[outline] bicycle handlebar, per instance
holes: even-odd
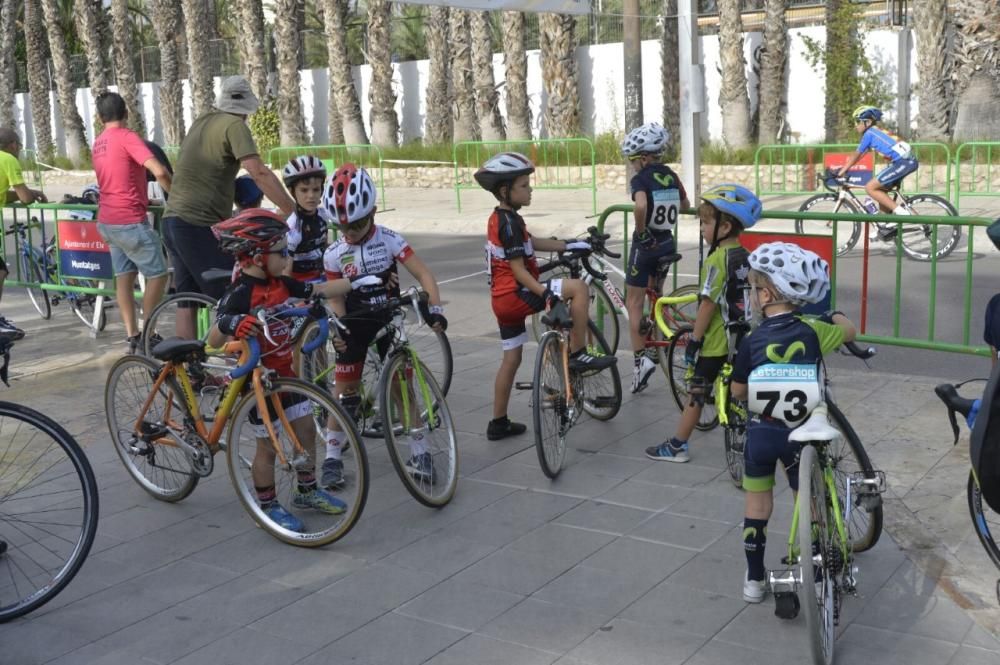
[[[326,342],[329,335],[329,317],[325,315],[321,316],[316,316],[313,311],[314,307],[318,300],[314,300],[312,305],[308,307],[294,307],[275,312],[270,315],[280,318],[289,318],[308,317],[317,320],[320,334],[302,348],[303,352],[310,353]],[[246,345],[245,349],[246,361],[238,366],[230,372],[230,378],[235,379],[248,375],[256,367],[260,360],[261,353],[259,341],[255,337],[243,340]],[[275,341],[271,337],[264,310],[259,310],[256,317],[261,322],[265,338],[274,345]],[[338,326],[343,327],[340,322],[336,321]]]
[[[577,250],[562,252],[558,252],[560,258],[542,265],[539,269],[539,274],[544,273],[562,265],[571,269],[578,261],[587,273],[597,281],[607,281],[607,274],[597,270],[589,263],[589,257],[593,254],[601,255],[616,259],[621,257],[620,253],[612,252],[606,248],[605,242],[610,238],[610,234],[602,234],[594,225],[588,229],[588,236],[587,240],[591,246],[590,250]]]
[[[947,408],[949,421],[954,435],[954,440],[953,445],[957,443],[959,436],[959,427],[955,416],[956,412],[960,414],[967,419],[973,407],[975,400],[965,398],[959,395],[956,386],[952,384],[939,384],[934,390],[936,395],[940,398]]]
[[[662,296],[655,301],[653,308],[654,318],[658,327],[668,340],[674,336],[675,332],[669,328],[663,317],[662,311],[665,306],[683,304],[694,302],[698,300],[699,294],[693,293],[682,296]]]
[[[844,342],[843,347],[852,355],[862,360],[867,360],[873,357],[877,354],[877,349],[874,347],[870,347],[862,348],[854,342]]]

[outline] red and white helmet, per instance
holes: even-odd
[[[239,257],[251,256],[268,248],[276,243],[286,235],[288,228],[283,218],[273,212],[262,209],[248,209],[231,218],[212,226],[212,232],[218,240],[221,250]]]
[[[303,155],[294,158],[287,163],[283,170],[283,181],[286,187],[290,188],[297,182],[303,179],[308,178],[317,177],[325,179],[327,174],[325,166],[319,158],[312,155]]]
[[[350,163],[341,166],[327,181],[322,205],[339,225],[344,226],[364,219],[373,213],[376,207],[376,191],[374,182],[367,172]]]
[[[476,180],[486,191],[495,192],[499,185],[512,181],[522,175],[527,175],[534,172],[535,168],[531,161],[522,154],[514,152],[506,152],[495,155],[485,162],[481,168],[473,175]]]

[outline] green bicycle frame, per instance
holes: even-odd
[[[428,423],[435,422],[434,410],[435,406],[423,371],[422,365],[414,349],[407,344],[403,350],[409,358],[414,371],[421,394],[428,408]],[[410,393],[405,372],[401,372],[400,380],[401,384],[401,399],[403,407],[403,417],[404,427],[409,427],[410,417]]]
[[[824,462],[823,467],[823,475],[828,495],[831,500],[831,505],[833,510],[835,526],[840,537],[840,544],[841,554],[845,562],[849,560],[849,552],[850,546],[846,528],[840,508],[840,504],[832,468]],[[791,525],[789,530],[788,551],[788,561],[795,561],[800,555],[797,538],[800,513],[799,509],[800,503],[796,499],[794,507]]]

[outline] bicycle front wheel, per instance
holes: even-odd
[[[862,230],[862,222],[839,222],[796,219],[795,224],[795,233],[832,236],[836,223],[837,241],[837,255],[842,256],[851,250],[857,243],[860,238]],[[829,193],[814,196],[806,200],[799,208],[799,212],[822,213],[843,213],[858,214],[862,213],[852,201],[848,200],[840,201],[836,195]]]
[[[100,332],[105,329],[107,322],[107,315],[106,310],[103,306],[95,329],[94,320],[97,296],[90,294],[75,292],[67,294],[67,299],[70,303],[73,312],[82,323],[95,332]],[[98,282],[86,279],[63,279],[64,285],[71,286],[97,288]]]
[[[163,339],[179,335],[177,328],[178,313],[181,314],[182,322],[185,315],[194,322],[195,338],[205,341],[215,320],[217,301],[213,298],[203,294],[191,292],[183,292],[175,294],[160,302],[145,319],[141,337],[141,347],[146,357],[152,357],[152,348]]]
[[[43,319],[47,320],[51,318],[51,304],[47,292],[39,286],[29,286],[26,287],[29,299],[36,310]],[[21,271],[22,279],[27,282],[33,282],[39,284],[45,283],[47,280],[43,276],[42,271],[38,263],[26,254],[21,254],[20,259]]]
[[[801,568],[801,582],[799,586],[800,606],[804,612],[811,645],[813,662],[817,665],[832,665],[835,634],[834,615],[836,591],[834,561],[840,557],[839,545],[833,535],[836,529],[824,478],[823,469],[817,458],[816,449],[810,444],[802,448],[799,460],[798,517],[798,540]]]
[[[675,332],[668,349],[667,358],[667,367],[669,382],[674,399],[679,409],[683,412],[691,400],[687,384],[688,365],[685,356],[686,347],[694,328],[688,324],[683,324]],[[703,407],[696,428],[701,431],[708,431],[715,428],[718,424],[717,409],[710,391],[707,387]]]
[[[16,404],[0,403],[0,556],[0,622],[5,622],[28,613],[54,598],[75,576],[89,553],[97,530],[99,506],[97,484],[89,462],[75,439],[62,427],[41,413]]]
[[[546,476],[554,479],[560,474],[566,451],[566,436],[571,425],[567,389],[566,367],[564,363],[566,341],[558,332],[550,331],[542,335],[536,355],[532,392],[533,423],[536,449],[540,465]]]
[[[843,502],[849,495],[852,499],[849,518],[845,521],[852,549],[856,553],[871,549],[879,540],[883,526],[883,509],[880,496],[853,490],[849,492],[848,487],[851,476],[859,474],[868,479],[876,478],[873,466],[858,436],[849,422],[832,399],[827,399],[829,421],[842,435],[828,444],[826,450],[829,462],[834,472],[834,477],[839,499]],[[847,515],[846,506],[841,505],[841,515]]]
[[[958,246],[962,233],[961,226],[903,224],[901,228],[901,246],[905,254],[912,259],[925,262],[931,261],[932,255],[936,255],[938,260],[945,258]],[[927,194],[920,194],[907,198],[907,203],[914,214],[936,216],[957,216],[957,212],[948,201],[938,196]],[[935,238],[935,226],[937,230]]]
[[[985,551],[996,566],[1000,569],[1000,550],[992,534],[994,529],[1000,531],[1000,516],[991,509],[988,505],[984,505],[982,494],[974,473],[970,470],[967,488],[968,507],[975,531]]]
[[[666,306],[663,311],[665,320],[672,330],[676,330],[681,326],[686,324],[693,327],[699,305],[697,300],[688,303]],[[649,320],[652,326],[651,338],[658,359],[658,363],[667,381],[671,383],[671,376],[669,366],[669,349],[670,343],[665,338],[662,332],[652,319]],[[688,284],[680,287],[669,293],[669,297],[679,297],[697,294],[701,290],[697,284]]]
[[[449,503],[457,489],[458,473],[457,433],[443,391],[439,386],[434,375],[418,356],[410,350],[396,353],[390,356],[383,369],[379,384],[378,401],[383,433],[390,459],[405,488],[419,503],[434,508],[441,508]]]
[[[602,421],[607,421],[615,417],[619,412],[622,401],[622,390],[620,374],[616,363],[605,369],[595,372],[581,373],[574,382],[581,387],[582,403],[583,410],[594,419]],[[593,321],[588,321],[591,339],[589,345],[589,351],[595,355],[613,355],[608,344],[602,335],[597,329]]]
[[[366,451],[351,419],[330,395],[313,384],[294,378],[272,379],[264,394],[267,405],[267,423],[259,412],[254,391],[248,391],[234,408],[226,445],[229,474],[241,504],[259,526],[279,540],[296,546],[317,547],[337,541],[348,533],[360,518],[366,502],[370,478]],[[333,425],[347,435],[341,457],[343,477],[336,490],[323,490],[325,468],[329,467],[325,433]],[[278,440],[271,438],[270,428]]]
[[[742,483],[744,472],[744,453],[747,437],[746,423],[747,409],[746,402],[734,401],[731,396],[728,408],[728,424],[724,429],[724,442],[726,461],[731,478],[737,488],[742,489]]]

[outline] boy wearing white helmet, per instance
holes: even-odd
[[[747,567],[743,582],[743,597],[746,602],[760,603],[765,593],[764,555],[767,524],[773,508],[774,475],[778,461],[782,461],[791,489],[797,490],[799,445],[788,441],[789,431],[803,422],[822,399],[822,380],[819,367],[825,354],[854,339],[856,332],[852,323],[840,312],[830,312],[818,318],[806,318],[798,312],[799,305],[820,302],[829,290],[828,265],[814,253],[789,243],[768,243],[750,253],[750,303],[755,320],[762,321],[741,343],[734,364],[731,387],[733,399],[748,400],[747,442],[744,451],[745,465],[743,483],[745,494],[744,545]]]
[[[329,213],[321,206],[326,176],[326,168],[320,159],[312,155],[301,155],[290,160],[283,170],[283,182],[295,202],[295,211],[287,220],[289,231],[287,238],[288,247],[292,254],[290,275],[301,281],[320,281],[324,278],[323,256],[328,244],[328,231]]]
[[[669,141],[669,133],[656,122],[643,125],[631,131],[621,143],[622,153],[629,161],[635,173],[630,182],[631,197],[634,203],[634,229],[626,272],[626,308],[628,312],[630,335],[634,357],[633,393],[642,392],[655,369],[654,362],[645,354],[645,339],[640,330],[646,289],[654,286],[653,281],[660,258],[676,251],[674,232],[680,208],[686,208],[690,206],[685,190],[677,174],[661,162],[661,156]]]

